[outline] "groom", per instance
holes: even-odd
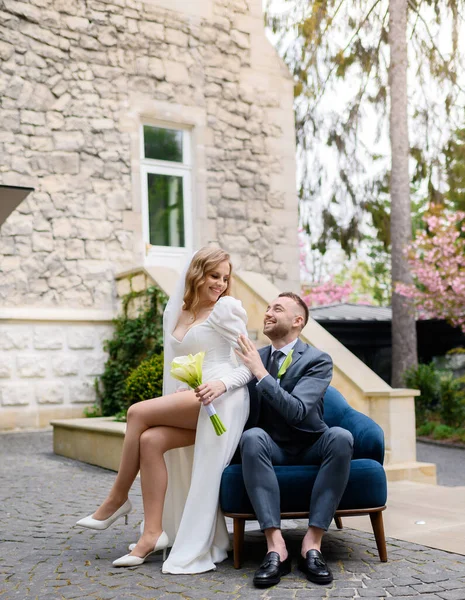
[[[263,331],[272,343],[258,351],[246,336],[239,337],[237,354],[257,378],[249,384],[250,400],[250,416],[240,442],[243,475],[246,489],[261,528],[265,533],[268,551],[264,560],[254,576],[254,583],[258,588],[278,584],[282,576],[291,572],[291,561],[280,529],[280,492],[273,465],[296,465],[303,464],[320,465],[310,500],[308,529],[302,543],[299,567],[311,582],[322,584],[330,583],[333,577],[320,551],[322,538],[333,518],[348,481],[353,447],[352,433],[338,427],[328,428],[323,419],[323,398],[332,376],[332,360],[328,355],[301,341],[298,336],[308,320],[308,308],[301,298],[292,292],[284,292],[268,306],[265,314]]]

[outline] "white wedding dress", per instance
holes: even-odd
[[[163,573],[182,574],[199,573],[215,569],[215,564],[225,559],[230,545],[224,518],[219,507],[219,489],[223,470],[229,463],[238,445],[249,411],[249,397],[246,385],[253,377],[247,366],[238,364],[232,348],[237,346],[237,339],[240,334],[246,334],[247,315],[240,302],[232,297],[223,297],[218,301],[209,317],[203,322],[192,327],[181,342],[172,336],[172,330],[165,330],[165,355],[172,357],[206,351],[203,366],[203,382],[220,379],[225,383],[227,392],[214,401],[213,405],[226,428],[226,433],[217,436],[205,409],[200,409],[194,446],[169,451],[165,455],[168,472],[168,485],[163,514],[163,527],[173,545],[170,553],[162,568]],[[186,387],[179,382],[178,388]]]

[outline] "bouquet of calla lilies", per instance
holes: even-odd
[[[196,353],[198,354],[176,357],[171,364],[171,372],[172,377],[186,384],[194,390],[202,384],[202,369],[205,352]],[[212,404],[204,406],[209,416],[215,430],[215,433],[219,436],[227,431]]]

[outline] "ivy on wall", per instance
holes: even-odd
[[[150,287],[140,292],[132,292],[122,297],[122,314],[113,321],[114,327],[113,337],[104,343],[104,349],[109,355],[103,374],[95,382],[99,404],[94,410],[86,413],[90,416],[111,416],[126,410],[128,406],[126,381],[131,372],[139,366],[141,362],[155,355],[161,354],[163,350],[163,313],[167,300],[166,296],[158,287]],[[130,310],[136,303],[141,305],[137,314],[129,316]]]

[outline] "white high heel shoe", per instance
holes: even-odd
[[[93,515],[90,515],[84,518],[79,520],[75,525],[78,526],[95,530],[102,530],[106,529],[114,523],[118,519],[121,517],[125,517],[125,525],[128,521],[128,515],[132,509],[132,505],[129,498],[118,510],[105,520],[98,520],[93,518]]]
[[[169,543],[169,539],[166,533],[163,531],[159,537],[157,541],[153,550],[147,553],[144,557],[140,557],[133,555],[127,554],[112,562],[113,566],[120,567],[129,567],[142,565],[144,563],[148,556],[160,550],[163,550],[163,560],[166,560],[166,551],[168,547]]]

